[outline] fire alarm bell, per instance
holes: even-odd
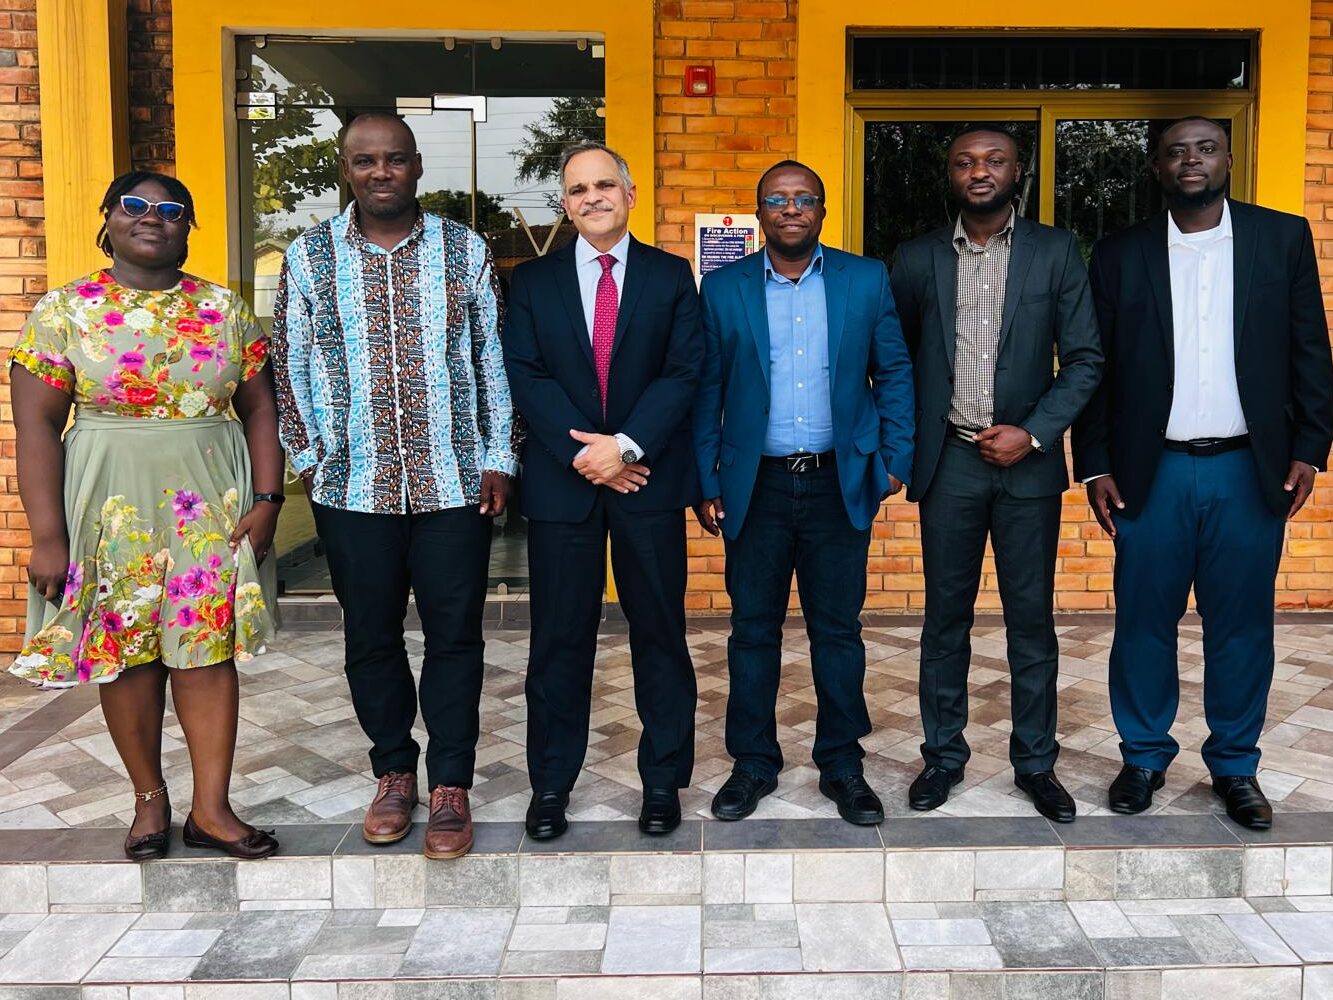
[[[685,71],[685,92],[687,96],[713,96],[715,92],[715,75],[713,66],[688,66]]]

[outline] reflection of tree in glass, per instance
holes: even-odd
[[[337,188],[337,138],[315,138],[320,126],[315,115],[320,106],[332,105],[332,99],[322,87],[314,83],[289,84],[284,89],[265,81],[262,66],[256,65],[252,73],[252,90],[277,93],[276,117],[270,120],[249,120],[254,162],[254,209],[262,227],[262,216],[291,211],[302,199]]]
[[[525,136],[511,154],[518,158],[517,179],[523,183],[555,180],[559,155],[565,146],[584,141],[605,141],[605,118],[599,113],[604,107],[603,97],[572,96],[555,98],[543,117],[524,126]],[[560,212],[559,193],[547,192],[546,197],[553,211]]]
[[[468,190],[439,190],[418,195],[418,201],[424,210],[471,226],[471,198]],[[477,193],[477,212],[478,230],[483,233],[512,229],[516,224],[513,214],[504,209],[501,200],[480,190]]]
[[[1085,260],[1098,239],[1132,225],[1157,211],[1161,203],[1149,171],[1150,121],[1140,120],[1068,120],[1056,122],[1055,224],[1075,233]]]

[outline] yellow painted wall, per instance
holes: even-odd
[[[1259,32],[1256,185],[1257,202],[1300,215],[1304,205],[1305,123],[1311,0],[1214,0],[1203,6],[1164,3],[1160,0],[1118,0],[1114,3],[1071,3],[1066,0],[1017,0],[958,19],[957,8],[946,8],[934,0],[800,0],[797,57],[798,157],[820,173],[826,184],[828,216],[823,230],[831,241],[839,239],[844,231],[846,172],[847,31],[858,28],[873,29],[989,31],[1006,28],[1095,31],[1123,29],[1241,30]],[[987,22],[986,13],[1004,20]]]
[[[238,34],[354,35],[399,37],[452,35],[601,36],[606,44],[605,84],[608,144],[620,151],[640,176],[651,176],[653,157],[653,4],[643,0],[573,8],[543,0],[506,0],[500,3],[444,4],[420,2],[388,6],[345,0],[175,0],[173,9],[174,87],[178,176],[189,185],[200,209],[209,219],[233,219],[231,226],[211,225],[191,237],[190,268],[205,277],[236,283],[240,279],[235,227],[237,198],[233,63],[233,38]],[[654,223],[653,184],[640,184],[638,204],[630,220],[636,238],[652,243]]]

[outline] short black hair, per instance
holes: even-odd
[[[947,149],[951,150],[958,141],[966,136],[981,133],[1001,135],[1006,138],[1013,146],[1017,157],[1019,153],[1019,143],[1017,137],[1009,127],[1001,123],[989,122],[978,122],[974,123],[968,123],[950,139]]]
[[[337,140],[337,148],[340,155],[342,154],[347,136],[355,124],[374,121],[390,122],[399,126],[405,131],[410,140],[412,152],[418,152],[415,133],[402,116],[385,110],[371,110],[355,114],[340,130]]]
[[[817,172],[807,165],[794,159],[784,159],[773,164],[762,173],[757,183],[756,190],[756,207],[762,204],[762,190],[765,180],[772,172],[786,168],[797,168],[805,171],[813,177],[818,188],[820,201],[825,201],[825,189],[824,184]]]
[[[1151,144],[1151,157],[1155,160],[1159,154],[1163,136],[1175,126],[1189,122],[1201,122],[1212,125],[1222,132],[1227,141],[1228,149],[1230,149],[1230,133],[1227,125],[1220,121],[1204,115],[1193,114],[1180,117],[1167,122],[1157,131],[1155,140]]]
[[[106,220],[110,213],[119,203],[121,196],[128,193],[140,184],[149,181],[156,182],[166,190],[170,199],[181,202],[185,207],[183,219],[192,228],[198,228],[193,198],[189,190],[183,182],[172,176],[149,170],[133,170],[117,176],[109,185],[99,207],[103,221],[96,237],[96,246],[109,258],[114,255],[107,232]],[[183,265],[188,255],[188,245],[176,265]]]

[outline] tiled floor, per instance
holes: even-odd
[[[374,788],[365,748],[342,675],[342,635],[335,631],[286,630],[268,653],[243,666],[241,722],[233,798],[244,818],[264,824],[356,823]],[[130,789],[104,727],[94,691],[40,692],[0,674],[0,828],[117,827],[130,816]],[[1314,812],[1333,809],[1333,623],[1315,620],[1278,626],[1278,661],[1264,738],[1262,783],[1281,811]],[[1061,645],[1059,774],[1079,802],[1082,815],[1104,813],[1104,789],[1119,767],[1105,684],[1110,624],[1066,619],[1059,629]],[[875,730],[867,740],[866,772],[893,818],[916,816],[906,807],[905,790],[918,768],[918,626],[889,619],[865,628],[869,665],[866,684]],[[524,757],[526,632],[494,631],[487,636],[487,670],[473,804],[478,821],[520,820],[530,795]],[[573,820],[617,820],[637,816],[640,795],[634,756],[638,736],[626,635],[612,634],[601,639],[587,766],[570,801]],[[1009,692],[1002,628],[985,624],[974,631],[969,738],[973,751],[966,780],[941,813],[965,817],[1031,816],[1031,807],[1013,787],[1007,759]],[[789,628],[778,717],[779,734],[788,762],[777,793],[764,801],[756,817],[785,820],[836,816],[833,806],[820,795],[809,757],[816,708],[805,636]],[[684,794],[685,811],[707,819],[709,799],[731,768],[722,743],[727,688],[725,628],[693,628],[689,640],[699,677],[697,760],[694,786]],[[1182,707],[1175,733],[1185,747],[1153,809],[1166,815],[1218,812],[1197,751],[1206,733],[1201,714],[1200,628],[1187,622],[1181,629]],[[172,801],[180,822],[190,801],[190,770],[180,728],[169,714],[164,749]],[[409,652],[418,659],[422,636],[409,633]]]

